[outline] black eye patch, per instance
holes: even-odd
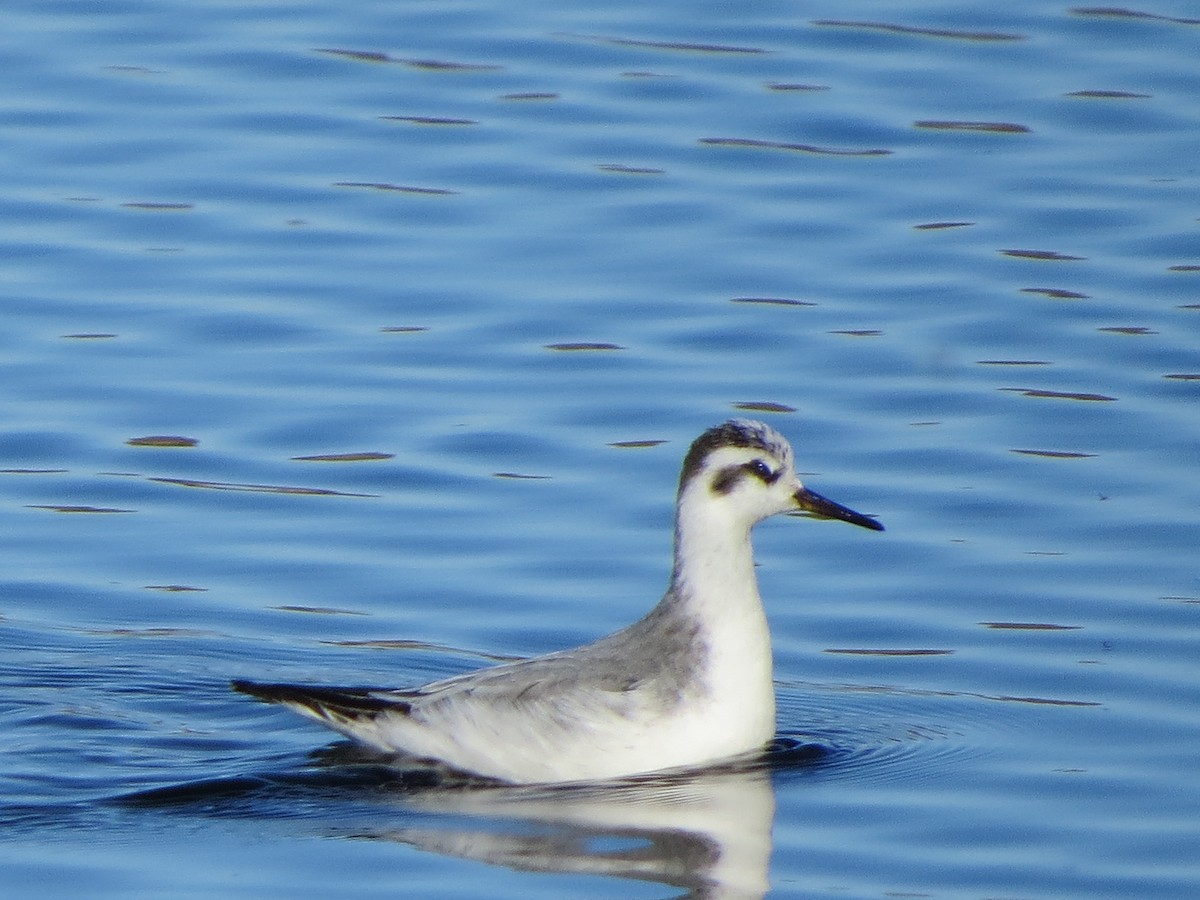
[[[748,474],[758,479],[767,485],[774,484],[780,476],[782,470],[772,471],[768,465],[761,460],[757,459],[740,465],[727,467],[719,471],[713,479],[711,488],[714,494],[725,495],[731,492],[740,480]]]
[[[731,492],[744,475],[744,469],[740,466],[730,466],[719,471],[713,479],[711,487],[713,493],[719,495],[725,495]]]

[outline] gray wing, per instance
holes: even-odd
[[[637,688],[640,678],[610,666],[601,671],[589,670],[576,653],[554,654],[466,673],[409,690],[360,686],[320,686],[289,683],[265,683],[239,679],[231,682],[232,689],[268,702],[283,704],[342,729],[355,722],[369,721],[381,716],[412,718],[418,721],[435,719],[451,709],[465,710],[477,704],[506,707],[536,705],[570,696],[580,701],[586,697],[597,706],[620,706],[622,697]]]

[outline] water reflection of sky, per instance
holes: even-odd
[[[740,410],[767,418],[793,441],[812,486],[888,522],[878,542],[806,520],[768,523],[756,534],[760,580],[775,635],[781,733],[836,747],[830,765],[774,777],[770,882],[778,893],[1114,897],[1194,894],[1197,582],[1195,567],[1200,364],[1195,9],[1165,0],[1147,8],[842,4],[825,8],[770,2],[730,15],[723,7],[439,4],[9,4],[0,120],[5,124],[0,355],[0,716],[4,886],[106,892],[304,893],[412,887],[437,896],[663,889],[591,880],[566,864],[554,875],[411,849],[422,841],[343,841],[357,830],[495,836],[508,811],[409,808],[401,825],[360,814],[359,794],[304,787],[168,811],[111,807],[102,798],[217,779],[299,776],[324,734],[227,693],[228,676],[406,684],[591,638],[640,616],[666,580],[672,493],[680,456],[698,431]],[[579,833],[549,824],[511,853],[547,859]],[[629,852],[616,827],[600,852]]]

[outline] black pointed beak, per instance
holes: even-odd
[[[828,499],[813,491],[802,487],[794,495],[794,499],[799,509],[798,514],[802,511],[820,518],[840,520],[872,530],[883,531],[885,527],[874,518],[857,512]]]

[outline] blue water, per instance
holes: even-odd
[[[1200,893],[1200,480],[1200,22],[1188,0],[1108,10],[1047,3],[783,3],[462,3],[15,2],[0,13],[5,78],[0,100],[0,782],[0,892],[54,897],[567,896],[1190,898]],[[703,428],[748,409],[791,437],[810,486],[887,524],[884,535],[804,520],[769,521],[755,534],[761,586],[774,632],[781,740],[828,748],[821,759],[780,751],[765,767],[576,792],[440,789],[405,782],[316,726],[228,691],[229,677],[404,685],[588,640],[637,618],[656,600],[668,574],[673,487],[685,447]]]

